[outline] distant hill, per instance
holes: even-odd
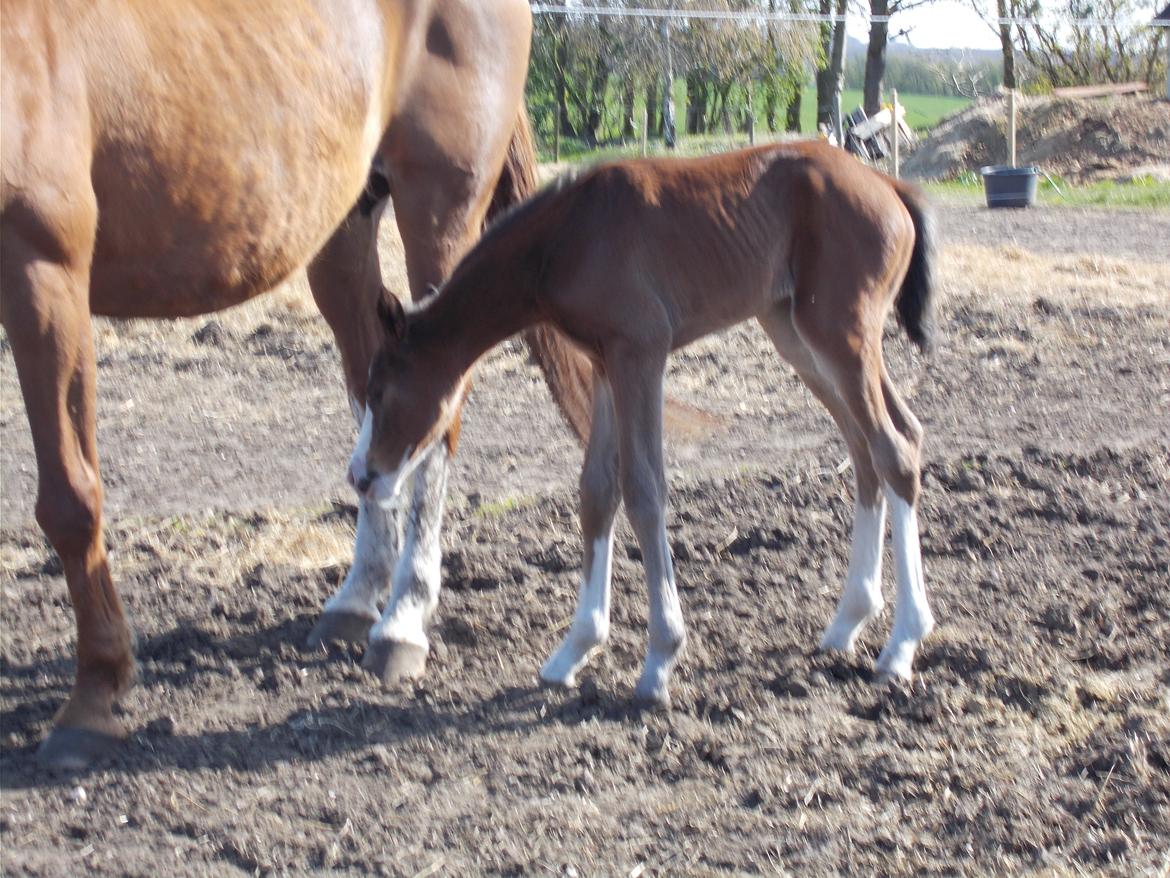
[[[936,48],[920,48],[901,41],[888,44],[887,56],[910,57],[929,59],[945,59],[975,61],[981,60],[993,62],[998,61],[1001,56],[1000,50],[996,49],[983,50],[979,49],[959,48],[940,49]],[[868,47],[868,42],[851,37],[847,37],[846,57],[864,57]]]
[[[908,93],[958,97],[951,74],[957,74],[959,80],[966,84],[972,71],[978,75],[980,94],[987,94],[995,90],[1002,81],[1002,56],[998,50],[917,48],[902,42],[890,43],[887,52],[887,66],[884,83],[886,89],[895,88]],[[864,74],[867,45],[864,41],[849,36],[846,51],[845,84],[847,88],[863,88]]]

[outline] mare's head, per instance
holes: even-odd
[[[410,334],[411,317],[394,295],[384,290],[377,307],[383,338],[380,348],[371,363],[366,393],[366,407],[360,433],[349,465],[348,480],[358,493],[383,505],[393,505],[403,485],[426,454],[440,441],[447,441],[451,448],[458,428],[457,416],[468,386],[466,375],[451,377],[434,362],[435,346],[415,343]]]

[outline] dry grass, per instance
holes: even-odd
[[[1047,296],[1067,305],[1090,303],[1127,307],[1146,305],[1165,305],[1170,303],[1170,263],[1148,263],[1099,255],[1082,254],[1057,256],[1038,254],[1009,245],[995,247],[965,246],[945,247],[940,263],[940,276],[947,291],[969,292],[982,298],[1004,302],[1024,302]]]

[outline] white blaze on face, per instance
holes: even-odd
[[[368,466],[367,461],[372,438],[373,420],[370,408],[366,406],[362,417],[360,431],[349,464],[349,483],[361,492],[359,487],[368,477]]]

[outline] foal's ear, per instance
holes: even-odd
[[[404,335],[406,328],[406,316],[402,305],[396,296],[387,289],[383,287],[377,303],[377,311],[379,319],[388,335],[393,338],[401,340]]]

